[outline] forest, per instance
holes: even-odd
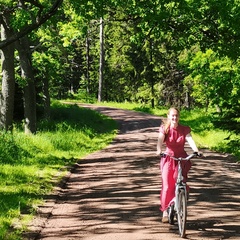
[[[78,98],[84,96],[89,99],[94,98],[98,101],[137,102],[155,107],[168,106],[174,105],[184,109],[203,108],[207,111],[214,108],[219,116],[221,127],[230,128],[239,134],[240,57],[240,27],[239,23],[240,13],[240,2],[233,0],[226,1],[222,0],[181,0],[177,1],[165,0],[128,0],[124,1],[110,0],[7,0],[0,0],[1,46],[1,105],[0,126],[2,130],[10,130],[16,120],[24,122],[24,132],[29,133],[37,133],[37,119],[42,118],[49,119],[51,99]]]
[[[239,157],[240,87],[240,2],[235,0],[121,0],[0,0],[0,14],[1,36],[0,43],[1,65],[0,110],[0,239],[17,240],[26,227],[18,224],[37,212],[37,206],[52,189],[53,185],[65,174],[66,166],[70,166],[87,154],[105,148],[112,140],[117,132],[116,122],[96,112],[85,109],[73,104],[61,104],[63,100],[101,104],[138,105],[130,110],[142,110],[160,116],[166,116],[167,107],[174,105],[182,110],[183,123],[192,127],[202,147]]]

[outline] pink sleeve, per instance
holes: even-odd
[[[159,129],[159,133],[163,133],[165,136],[165,130],[164,125],[161,125]]]
[[[185,129],[185,136],[191,132],[191,128],[188,126],[186,126]]]

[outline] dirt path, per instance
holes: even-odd
[[[40,209],[39,217],[33,222],[31,228],[33,232],[27,235],[27,239],[39,239],[50,240],[54,239],[113,240],[152,240],[179,239],[176,226],[161,223],[161,215],[159,211],[159,197],[160,185],[159,162],[155,155],[158,128],[161,120],[155,116],[128,111],[104,107],[85,106],[92,108],[112,117],[120,123],[120,131],[113,143],[103,150],[88,156],[77,164],[71,173],[64,187],[59,189]],[[190,179],[191,192],[188,209],[187,239],[240,239],[240,166],[223,155],[203,150],[206,157],[205,159],[195,161],[189,175]]]

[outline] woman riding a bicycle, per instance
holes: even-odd
[[[163,143],[165,142],[166,146],[165,154],[161,159],[160,167],[161,171],[162,183],[162,187],[160,197],[161,203],[161,207],[160,209],[163,213],[162,222],[167,223],[168,221],[168,215],[167,210],[173,200],[175,196],[175,184],[178,170],[176,161],[172,160],[170,156],[179,157],[187,157],[187,153],[184,149],[186,139],[194,153],[199,151],[191,135],[191,131],[190,127],[181,125],[179,124],[179,120],[180,114],[178,108],[170,108],[167,115],[167,122],[163,125],[160,126],[158,138],[157,149],[157,155],[159,156],[162,152]],[[187,175],[191,167],[191,161],[185,161],[181,162],[183,170],[184,183],[187,181]],[[186,190],[189,190],[188,186]]]

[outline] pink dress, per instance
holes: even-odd
[[[162,183],[162,187],[160,197],[161,202],[161,206],[160,210],[163,211],[167,209],[175,196],[175,185],[177,174],[178,169],[177,168],[177,162],[168,156],[161,158],[160,167],[161,171]],[[190,127],[186,126],[178,125],[178,128],[170,128],[168,133],[169,134],[165,135],[166,151],[169,155],[177,157],[185,157],[188,155],[184,149],[186,135],[190,133],[191,131]],[[187,174],[191,167],[191,161],[185,161],[187,162],[182,162],[183,170],[184,181],[187,182]],[[159,131],[165,134],[164,127],[165,126],[161,126]]]

